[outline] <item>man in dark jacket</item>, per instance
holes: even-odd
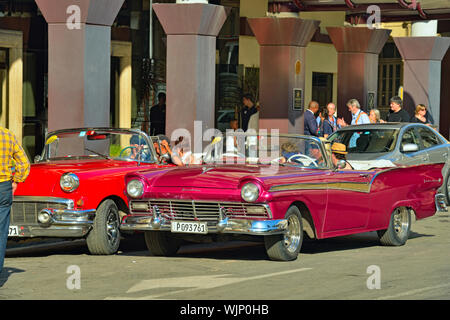
[[[319,108],[319,103],[315,101],[311,101],[308,106],[308,108],[304,113],[304,135],[307,135],[318,136],[318,125],[316,119],[316,113],[318,112]]]
[[[390,99],[390,107],[392,112],[387,115],[387,117],[386,121],[389,122],[410,122],[410,116],[406,110],[402,109],[403,104],[402,100],[399,96],[395,96]]]
[[[248,129],[248,124],[251,116],[257,112],[259,112],[254,104],[253,99],[251,94],[244,94],[242,100],[244,106],[243,107],[241,112],[242,122],[242,129],[245,133]]]
[[[158,104],[152,107],[150,111],[150,135],[155,136],[161,134],[165,134],[166,118],[166,94],[162,92],[158,94]]]

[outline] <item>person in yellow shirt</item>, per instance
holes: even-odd
[[[0,127],[0,273],[2,272],[8,236],[10,219],[10,212],[13,199],[13,195],[17,187],[18,183],[24,182],[28,175],[30,170],[30,163],[23,149],[19,144],[14,134],[7,129]]]

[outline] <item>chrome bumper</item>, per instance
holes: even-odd
[[[444,194],[440,193],[438,193],[437,195],[436,193],[435,200],[436,210],[439,212],[446,212],[447,210],[446,200],[446,196]]]
[[[83,237],[89,232],[93,224],[96,211],[95,209],[83,210],[78,210],[74,209],[73,201],[69,199],[65,199],[48,197],[34,197],[20,196],[14,198],[13,209],[10,225],[18,227],[19,234],[16,237],[59,237],[66,238]],[[39,216],[43,214],[47,215],[49,220],[45,222],[40,221]],[[23,205],[23,213],[18,210]]]
[[[234,219],[226,218],[215,223],[208,222],[208,233],[231,233],[251,235],[263,235],[284,234],[287,228],[287,219],[273,220],[256,220]],[[139,216],[129,215],[124,218],[120,227],[121,230],[128,231],[171,231],[171,222],[174,220],[169,220],[162,217],[144,216]]]

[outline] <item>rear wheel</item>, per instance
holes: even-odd
[[[118,207],[113,200],[107,199],[101,203],[97,210],[92,230],[89,233],[86,240],[88,248],[91,254],[96,255],[108,255],[116,253],[119,247],[120,241],[120,234],[119,227],[120,223]]]
[[[450,172],[449,172],[446,178],[445,183],[445,190],[446,194],[447,204],[448,205],[450,206]]]
[[[304,237],[302,219],[300,211],[296,206],[291,206],[286,213],[285,218],[288,222],[286,233],[281,235],[275,235],[265,236],[264,239],[266,251],[271,260],[282,261],[290,261],[296,259],[300,251]]]
[[[149,251],[156,256],[172,256],[176,254],[180,247],[182,241],[173,237],[170,232],[158,231],[145,231],[145,242]]]
[[[400,207],[395,209],[391,216],[390,222],[387,230],[381,230],[377,231],[381,244],[387,246],[401,246],[405,244],[408,239],[410,231],[411,225],[411,215],[409,211],[406,207]]]

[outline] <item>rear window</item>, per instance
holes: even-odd
[[[398,134],[398,130],[392,129],[373,129],[369,130],[348,130],[338,131],[329,138],[332,142],[339,142],[345,144],[349,153],[377,153],[390,152],[394,150]]]

